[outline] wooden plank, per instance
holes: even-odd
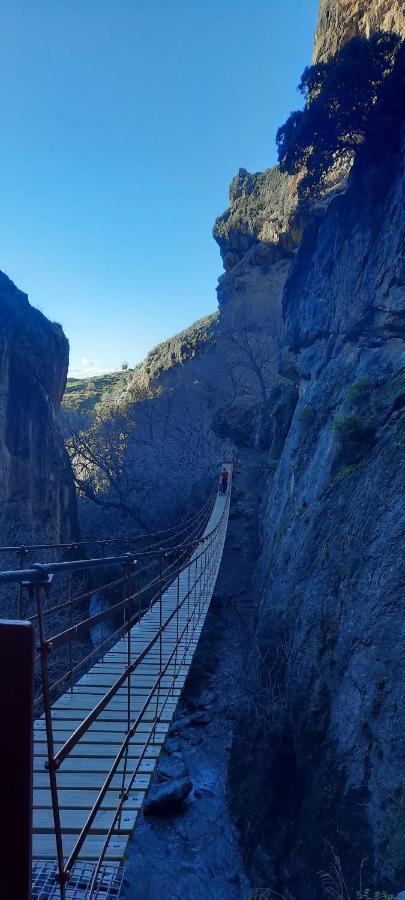
[[[33,837],[33,857],[37,859],[56,859],[56,847],[55,836],[52,834],[38,834],[34,832]],[[102,850],[105,838],[101,835],[97,836],[89,836],[85,841],[82,849],[80,853],[80,860],[97,860]],[[113,835],[112,839],[105,857],[106,861],[122,861],[125,851],[127,843],[127,837],[123,835]],[[72,850],[77,840],[78,834],[70,834],[62,833],[64,855],[67,856]]]
[[[96,789],[100,790],[104,783],[105,779],[105,773],[98,773],[82,771],[76,772],[58,772],[57,778],[58,788],[60,788],[74,791],[79,790]],[[34,787],[49,788],[49,773],[41,770],[33,773],[33,779]],[[138,790],[148,788],[151,776],[150,772],[138,774],[134,780],[133,787]],[[122,775],[116,774],[111,781],[111,788],[117,790],[121,789],[122,783]]]
[[[82,739],[78,744],[83,747],[86,746],[95,748],[99,747],[105,752],[104,744],[111,745],[112,749],[120,747],[126,735],[126,728],[119,731],[115,728],[113,732],[101,731],[91,733],[87,731]],[[54,748],[59,751],[71,734],[71,730],[63,731],[54,730]],[[36,751],[41,755],[47,755],[44,749],[47,745],[45,733],[41,732],[34,735],[36,742]],[[136,748],[138,753],[147,739],[147,734],[136,733],[131,740],[131,745],[132,749]],[[165,739],[165,732],[156,732],[152,745],[162,745]],[[94,750],[89,750],[91,756]]]
[[[110,732],[115,732],[119,737],[127,735],[126,720],[121,722],[107,721],[102,722],[97,720],[86,730],[86,740],[98,740],[98,735],[108,734],[108,739],[112,740]],[[66,736],[70,736],[80,723],[81,720],[67,719],[69,720],[58,720],[54,723],[53,730],[56,739],[65,740]],[[150,730],[151,723],[141,722],[138,726],[135,734],[133,738],[140,742]],[[169,722],[157,722],[155,726],[156,733],[165,735],[169,727]],[[36,728],[39,723],[35,723],[34,736],[42,740],[45,734],[44,727]],[[63,732],[63,737],[59,735]]]
[[[109,773],[114,759],[95,758],[89,757],[74,757],[70,755],[62,764],[58,771],[59,776],[65,773],[76,772],[85,772],[88,774],[100,772]],[[155,758],[150,759],[144,758],[140,764],[139,771],[142,773],[148,773],[153,772],[156,762]],[[45,765],[47,761],[46,757],[35,756],[33,772],[39,772],[46,771]],[[124,764],[124,760],[122,760],[117,769],[117,773],[123,772]],[[132,763],[132,770],[135,768]]]
[[[79,832],[83,827],[87,818],[87,812],[83,809],[69,809],[61,808],[60,812],[62,831],[67,833],[70,832]],[[53,833],[54,827],[52,812],[48,809],[35,809],[33,816],[33,827],[36,833]],[[91,834],[106,834],[112,823],[114,818],[114,810],[104,810],[97,813],[91,829]],[[123,810],[120,823],[117,822],[116,833],[131,833],[135,825],[137,811],[131,810],[132,811]]]
[[[85,743],[80,741],[76,747],[70,753],[68,758],[76,758],[74,757],[87,758],[98,757],[102,758],[107,757],[111,759],[111,764],[120,750],[121,744],[117,743]],[[145,758],[157,759],[161,750],[162,741],[158,744],[149,745],[145,753]],[[36,742],[34,746],[34,750],[36,758],[45,757],[46,749],[46,742]],[[138,758],[143,745],[134,745],[131,743],[128,750],[128,758],[133,759]],[[62,744],[56,744],[55,749],[56,751],[62,747]]]
[[[98,797],[99,792],[96,790],[88,790],[84,789],[78,790],[59,790],[58,795],[60,806],[66,809],[86,809],[89,813]],[[145,795],[145,791],[137,790],[130,790],[128,798],[125,800],[124,809],[136,810],[140,809]],[[36,809],[52,809],[52,800],[50,791],[46,789],[37,788],[35,793]],[[102,802],[101,809],[116,809],[120,800],[120,791],[116,790],[109,790]]]

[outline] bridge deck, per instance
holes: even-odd
[[[159,695],[152,698],[129,745],[125,785],[138,763],[139,769],[105,856],[106,861],[121,861],[134,826],[182,690],[213,592],[221,560],[229,509],[229,497],[217,496],[205,533],[210,534],[223,517],[215,547],[215,556],[204,579],[204,588],[196,613],[162,679]],[[68,857],[77,840],[128,730],[128,683],[127,679],[57,770],[57,778],[64,856]],[[128,640],[125,636],[68,691],[52,705],[52,716],[55,753],[59,750],[74,731],[128,665]],[[33,858],[43,860],[57,858],[49,779],[46,768],[47,752],[45,721],[43,717],[34,722]],[[80,853],[80,860],[97,860],[114,817],[123,783],[125,761],[121,762]],[[130,677],[131,707],[131,722],[137,717],[160,672],[160,645],[157,641]],[[163,622],[182,599],[186,597],[198,566],[198,548],[179,577],[162,595]],[[161,620],[158,603],[130,631],[130,660],[134,660],[158,631]],[[189,604],[187,600],[164,631],[162,641],[162,661],[167,662],[176,645],[177,637],[187,625]],[[153,741],[148,747],[140,763],[139,759],[152,722],[156,721],[156,711],[159,715]]]

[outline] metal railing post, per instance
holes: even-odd
[[[0,897],[5,898],[17,898],[21,900],[31,900],[32,836],[32,786],[33,752],[34,644],[34,631],[31,623],[0,620],[0,716],[3,727],[0,745],[0,764],[2,775],[2,810],[3,824],[0,845]]]
[[[48,597],[53,576],[45,573],[40,579],[41,565],[36,565],[39,575],[38,581],[24,583],[31,595],[33,594],[36,606],[38,619],[39,645],[44,712],[47,742],[47,753],[48,759],[46,765],[48,770],[54,822],[58,873],[55,877],[59,884],[60,896],[61,900],[65,900],[66,894],[65,888],[71,874],[65,870],[64,862],[62,836],[55,763],[54,762],[54,750],[52,718],[49,687],[48,668],[48,656],[51,648],[45,638],[45,634],[41,593],[42,589]]]
[[[22,584],[19,584],[18,589],[18,616],[21,621],[23,618],[23,595],[24,589]],[[18,549],[17,553],[19,569],[21,570],[23,568],[24,558],[27,555],[28,551],[23,545]]]
[[[69,573],[69,618],[70,628],[73,624],[73,574],[71,570]],[[72,636],[69,642],[69,657],[70,679],[70,690],[72,694],[73,688],[74,684],[73,679],[73,653]],[[71,554],[72,560],[77,547],[74,543],[69,547],[69,551]]]
[[[160,550],[159,555],[159,633],[159,680],[156,701],[155,726],[153,733],[153,742],[155,741],[156,735],[156,727],[159,717],[160,690],[161,684],[161,678],[163,666],[163,550]]]
[[[124,579],[123,583],[124,589],[124,600],[130,600],[131,594],[131,567],[135,566],[136,562],[128,553],[128,560],[123,563],[123,567]],[[123,615],[126,617],[127,631],[127,665],[129,669],[131,661],[131,604],[129,602]],[[129,670],[127,680],[127,735],[130,731],[131,725],[131,671]],[[124,759],[121,786],[120,798],[125,796],[125,784],[127,772],[128,761],[129,743],[128,744],[126,750]],[[119,819],[119,828],[121,825],[121,813]]]
[[[105,641],[104,634],[104,618],[101,622],[101,661],[104,662],[104,639]],[[101,597],[101,604],[102,612],[104,612],[105,606],[105,594],[102,586],[100,589]],[[105,553],[106,543],[105,540],[102,545],[101,551],[102,559],[106,558],[105,557]]]

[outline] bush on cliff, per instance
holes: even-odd
[[[400,45],[400,38],[392,33],[377,32],[368,39],[357,37],[345,44],[337,55],[329,63],[318,63],[305,69],[298,89],[305,98],[305,110],[292,112],[287,121],[278,131],[276,139],[281,170],[290,174],[303,174],[298,190],[301,199],[321,194],[327,185],[330,174],[336,166],[350,166],[360,146],[368,136],[373,122],[372,112],[383,94],[384,86],[394,67]]]

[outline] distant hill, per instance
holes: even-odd
[[[62,402],[63,409],[67,411],[75,410],[88,413],[93,411],[96,405],[106,400],[107,396],[110,398],[121,395],[134,375],[134,370],[111,372],[101,376],[94,376],[83,379],[68,378]]]
[[[68,378],[62,404],[64,411],[77,411],[83,413],[91,413],[98,404],[108,404],[120,398],[138,376],[145,383],[157,378],[163,372],[183,363],[198,355],[214,337],[218,316],[216,312],[198,320],[186,329],[153,348],[142,363],[133,369],[108,373],[101,376],[93,376],[82,379]]]

